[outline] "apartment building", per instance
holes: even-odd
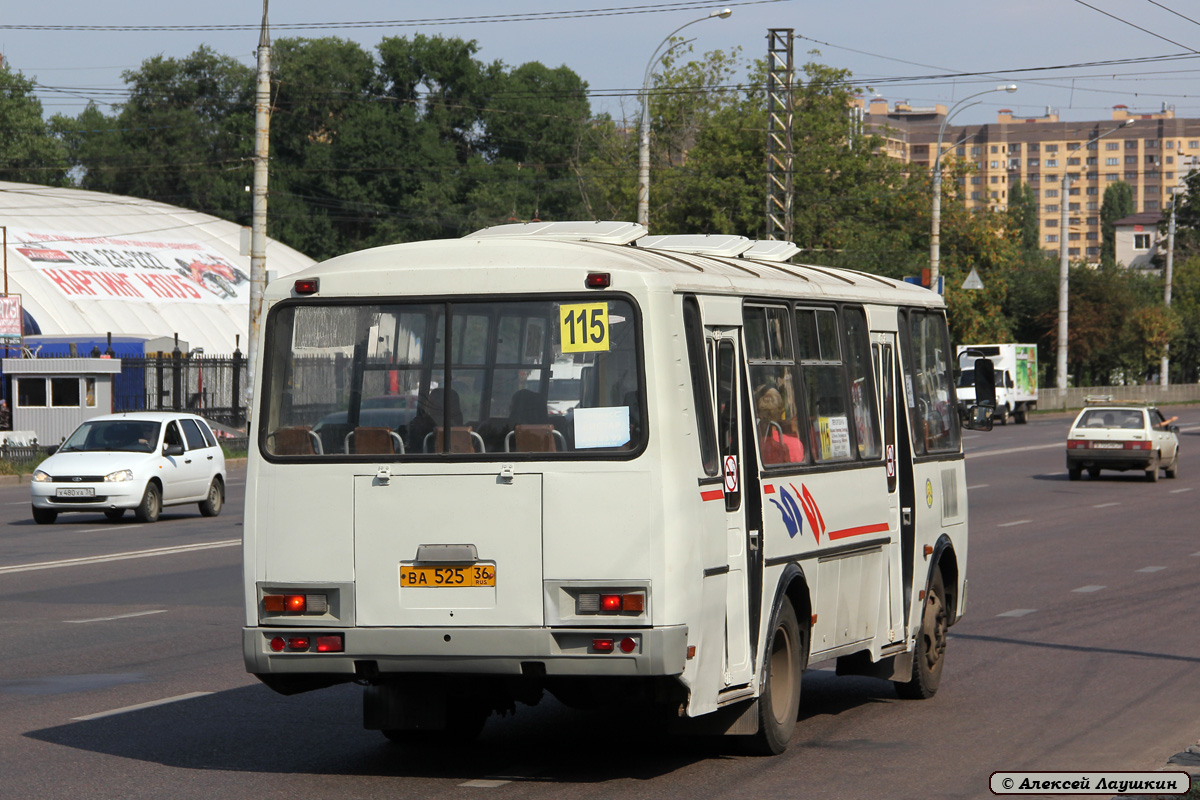
[[[1106,187],[1121,180],[1133,187],[1136,213],[1159,213],[1169,206],[1171,194],[1200,155],[1200,119],[1177,119],[1173,108],[1165,107],[1154,113],[1138,113],[1121,104],[1113,107],[1111,121],[1062,122],[1052,110],[1038,117],[1017,117],[1008,109],[999,110],[996,123],[977,125],[947,125],[942,140],[944,168],[948,158],[972,163],[973,171],[960,181],[962,197],[969,208],[999,210],[1007,208],[1010,187],[1020,180],[1034,190],[1038,199],[1040,227],[1039,238],[1044,248],[1058,253],[1062,203],[1068,208],[1068,255],[1096,263],[1100,256],[1100,207]],[[916,107],[900,102],[889,109],[886,100],[875,98],[863,104],[866,129],[884,138],[882,151],[889,156],[932,169],[940,127],[947,112],[946,106]],[[1070,184],[1064,197],[1062,184],[1064,173]],[[1109,131],[1114,132],[1085,146],[1088,141]],[[1131,118],[1134,123],[1117,127]]]

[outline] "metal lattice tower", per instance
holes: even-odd
[[[793,234],[793,87],[794,74],[793,59],[793,29],[769,29],[768,38],[767,109],[767,200],[766,205],[767,239],[791,241]]]

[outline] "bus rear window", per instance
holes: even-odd
[[[454,458],[579,457],[590,453],[620,458],[639,448],[645,437],[638,318],[629,300],[588,297],[505,302],[489,301],[423,303],[281,304],[268,317],[259,445],[267,457],[357,460]]]

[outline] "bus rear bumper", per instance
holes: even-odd
[[[552,676],[669,676],[682,674],[687,656],[688,627],[680,625],[638,629],[522,628],[387,628],[313,629],[274,627],[243,628],[243,650],[247,672],[259,675],[304,674],[308,675],[349,676],[368,674],[417,673],[520,675],[533,671]],[[315,652],[315,645],[308,650],[291,648],[291,640],[343,634],[343,652]],[[282,638],[285,650],[272,650],[272,641]]]

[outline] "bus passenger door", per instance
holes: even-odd
[[[900,474],[902,469],[897,440],[897,410],[895,354],[895,333],[872,332],[871,336],[872,346],[872,358],[875,374],[882,428],[887,484],[889,533],[891,540],[887,553],[888,576],[888,642],[904,641],[905,620],[904,589],[907,582],[903,575],[901,548],[901,534],[902,516],[899,492]]]
[[[725,632],[726,637],[724,683],[728,687],[750,684],[753,674],[753,653],[756,642],[761,593],[761,519],[755,523],[749,516],[749,489],[743,479],[754,470],[745,468],[745,458],[753,458],[753,452],[743,445],[745,396],[740,341],[737,330],[710,330],[711,343],[710,352],[714,368],[718,442],[727,519],[728,575]]]

